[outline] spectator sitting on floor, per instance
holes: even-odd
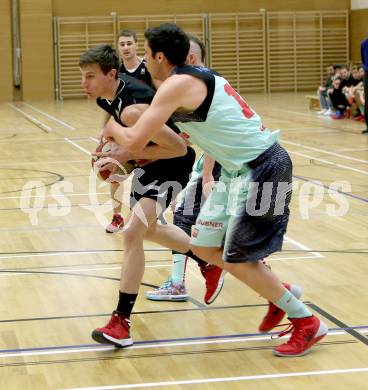
[[[354,119],[362,116],[361,112],[355,98],[355,92],[359,89],[363,89],[363,83],[364,69],[361,65],[360,67],[355,66],[352,71],[352,75],[353,81],[351,86],[347,88],[347,86],[343,88],[343,92],[345,96],[349,103],[351,115]]]
[[[345,96],[343,92],[343,87],[350,87],[354,81],[348,68],[345,65],[341,67],[341,77],[337,78],[333,81],[333,89],[328,91],[329,97],[336,112],[335,114],[331,116],[334,119],[343,119],[345,116],[345,112],[348,106],[349,108],[349,103]]]
[[[329,115],[333,114],[333,106],[331,102],[327,93],[327,92],[331,87],[332,89],[332,84],[335,73],[335,67],[331,64],[326,67],[326,78],[325,82],[323,86],[319,86],[317,92],[319,98],[321,109],[322,110],[318,112],[318,115]]]

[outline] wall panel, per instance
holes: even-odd
[[[310,90],[312,86],[320,84],[325,76],[325,67],[329,64],[346,64],[349,60],[349,20],[347,11],[327,11],[315,12],[267,12],[267,25],[268,91],[296,91]]]
[[[210,66],[222,74],[240,93],[258,91],[266,91],[266,77],[265,22],[265,15],[262,11],[257,13],[221,14],[209,14],[209,48]]]
[[[350,57],[352,61],[357,63],[361,61],[360,49],[360,45],[361,41],[368,38],[368,9],[360,9],[358,10],[352,10],[350,13],[350,46],[351,48],[350,53]]]
[[[210,13],[219,13],[258,12],[260,8],[270,11],[297,11],[320,10],[342,10],[350,8],[350,0],[311,0],[307,1],[293,0],[255,0],[251,1],[239,0],[156,0],[140,0],[136,2],[125,0],[108,0],[100,1],[80,0],[76,1],[72,0],[53,0],[53,12],[54,16],[97,16],[108,15],[112,12],[116,12],[121,15],[143,15],[166,14]]]
[[[144,36],[144,32],[147,28],[156,26],[165,23],[175,23],[188,32],[196,35],[203,40],[205,32],[205,20],[203,15],[199,14],[165,14],[161,15],[157,14],[157,15],[134,16],[124,15],[118,16],[118,30],[131,29],[137,33],[138,45],[138,54],[143,56],[144,52],[143,48]]]
[[[54,99],[54,76],[52,14],[52,4],[51,0],[20,0],[21,49],[22,73],[22,95],[24,100],[45,99]]]
[[[0,101],[7,101],[13,99],[13,87],[12,64],[12,55],[11,32],[11,22],[10,1],[1,1],[0,4],[0,59]]]
[[[57,91],[57,96],[59,99],[69,97],[83,97],[85,95],[81,87],[81,77],[79,67],[79,58],[81,54],[90,48],[102,44],[114,44],[116,35],[116,21],[114,17],[110,16],[105,17],[74,17],[56,18],[55,23],[57,50],[56,54],[58,59],[57,64],[57,70],[58,76],[56,81]]]

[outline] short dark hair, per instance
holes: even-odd
[[[153,55],[161,51],[172,65],[181,65],[185,63],[189,51],[190,45],[189,40],[185,32],[175,24],[166,23],[156,27],[150,28],[146,30],[144,35],[151,50]]]
[[[201,61],[204,62],[205,60],[206,53],[206,49],[204,44],[203,42],[197,35],[193,34],[187,33],[188,39],[198,45],[200,49],[201,53]]]
[[[115,50],[109,45],[100,45],[90,49],[81,55],[79,62],[80,67],[89,64],[99,64],[100,67],[103,73],[106,74],[113,69],[119,70],[119,59],[117,55]],[[118,78],[118,71],[116,76]]]
[[[118,40],[121,37],[133,37],[134,41],[137,42],[137,36],[134,30],[125,29],[121,31],[120,32],[118,35]]]

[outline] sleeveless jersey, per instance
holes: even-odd
[[[99,106],[104,110],[114,117],[115,121],[121,125],[127,127],[120,119],[122,111],[129,105],[143,103],[150,104],[154,96],[155,92],[152,88],[130,76],[126,75],[120,75],[120,82],[114,99],[111,101],[107,99],[99,97],[96,101]]]
[[[263,126],[261,119],[257,113],[251,109],[223,77],[213,74],[209,69],[184,65],[176,68],[175,74],[188,74],[203,80],[207,87],[207,95],[203,102],[194,112],[188,113],[174,112],[172,119],[181,131],[189,135],[189,140],[200,147],[206,153],[220,163],[226,171],[239,171],[247,163],[255,159],[279,139],[279,131],[272,132]]]
[[[107,99],[99,97],[96,100],[98,106],[99,106],[113,117],[115,121],[124,127],[128,127],[121,120],[121,115],[123,111],[127,106],[135,104],[150,104],[154,96],[155,92],[151,87],[128,75],[121,74],[120,77],[120,82],[115,97],[111,101]],[[170,118],[166,123],[176,134],[180,133],[180,131]],[[149,145],[154,144],[151,141]]]
[[[146,61],[142,60],[138,67],[132,72],[126,69],[123,63],[121,63],[119,70],[119,77],[124,74],[131,76],[137,79],[138,80],[142,81],[148,85],[152,86],[151,76],[146,67],[145,62]]]

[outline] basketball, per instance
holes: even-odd
[[[117,175],[122,176],[128,175],[133,171],[136,166],[135,162],[131,160],[124,163],[119,163],[119,167],[118,170],[113,174]],[[108,142],[103,144],[101,143],[98,145],[95,152],[99,152],[106,153],[111,152],[112,144]],[[98,177],[102,180],[105,181],[110,177],[111,173],[111,171],[107,170],[101,171],[97,170]],[[91,162],[92,167],[94,168],[95,164],[100,158],[96,156],[93,156]]]

